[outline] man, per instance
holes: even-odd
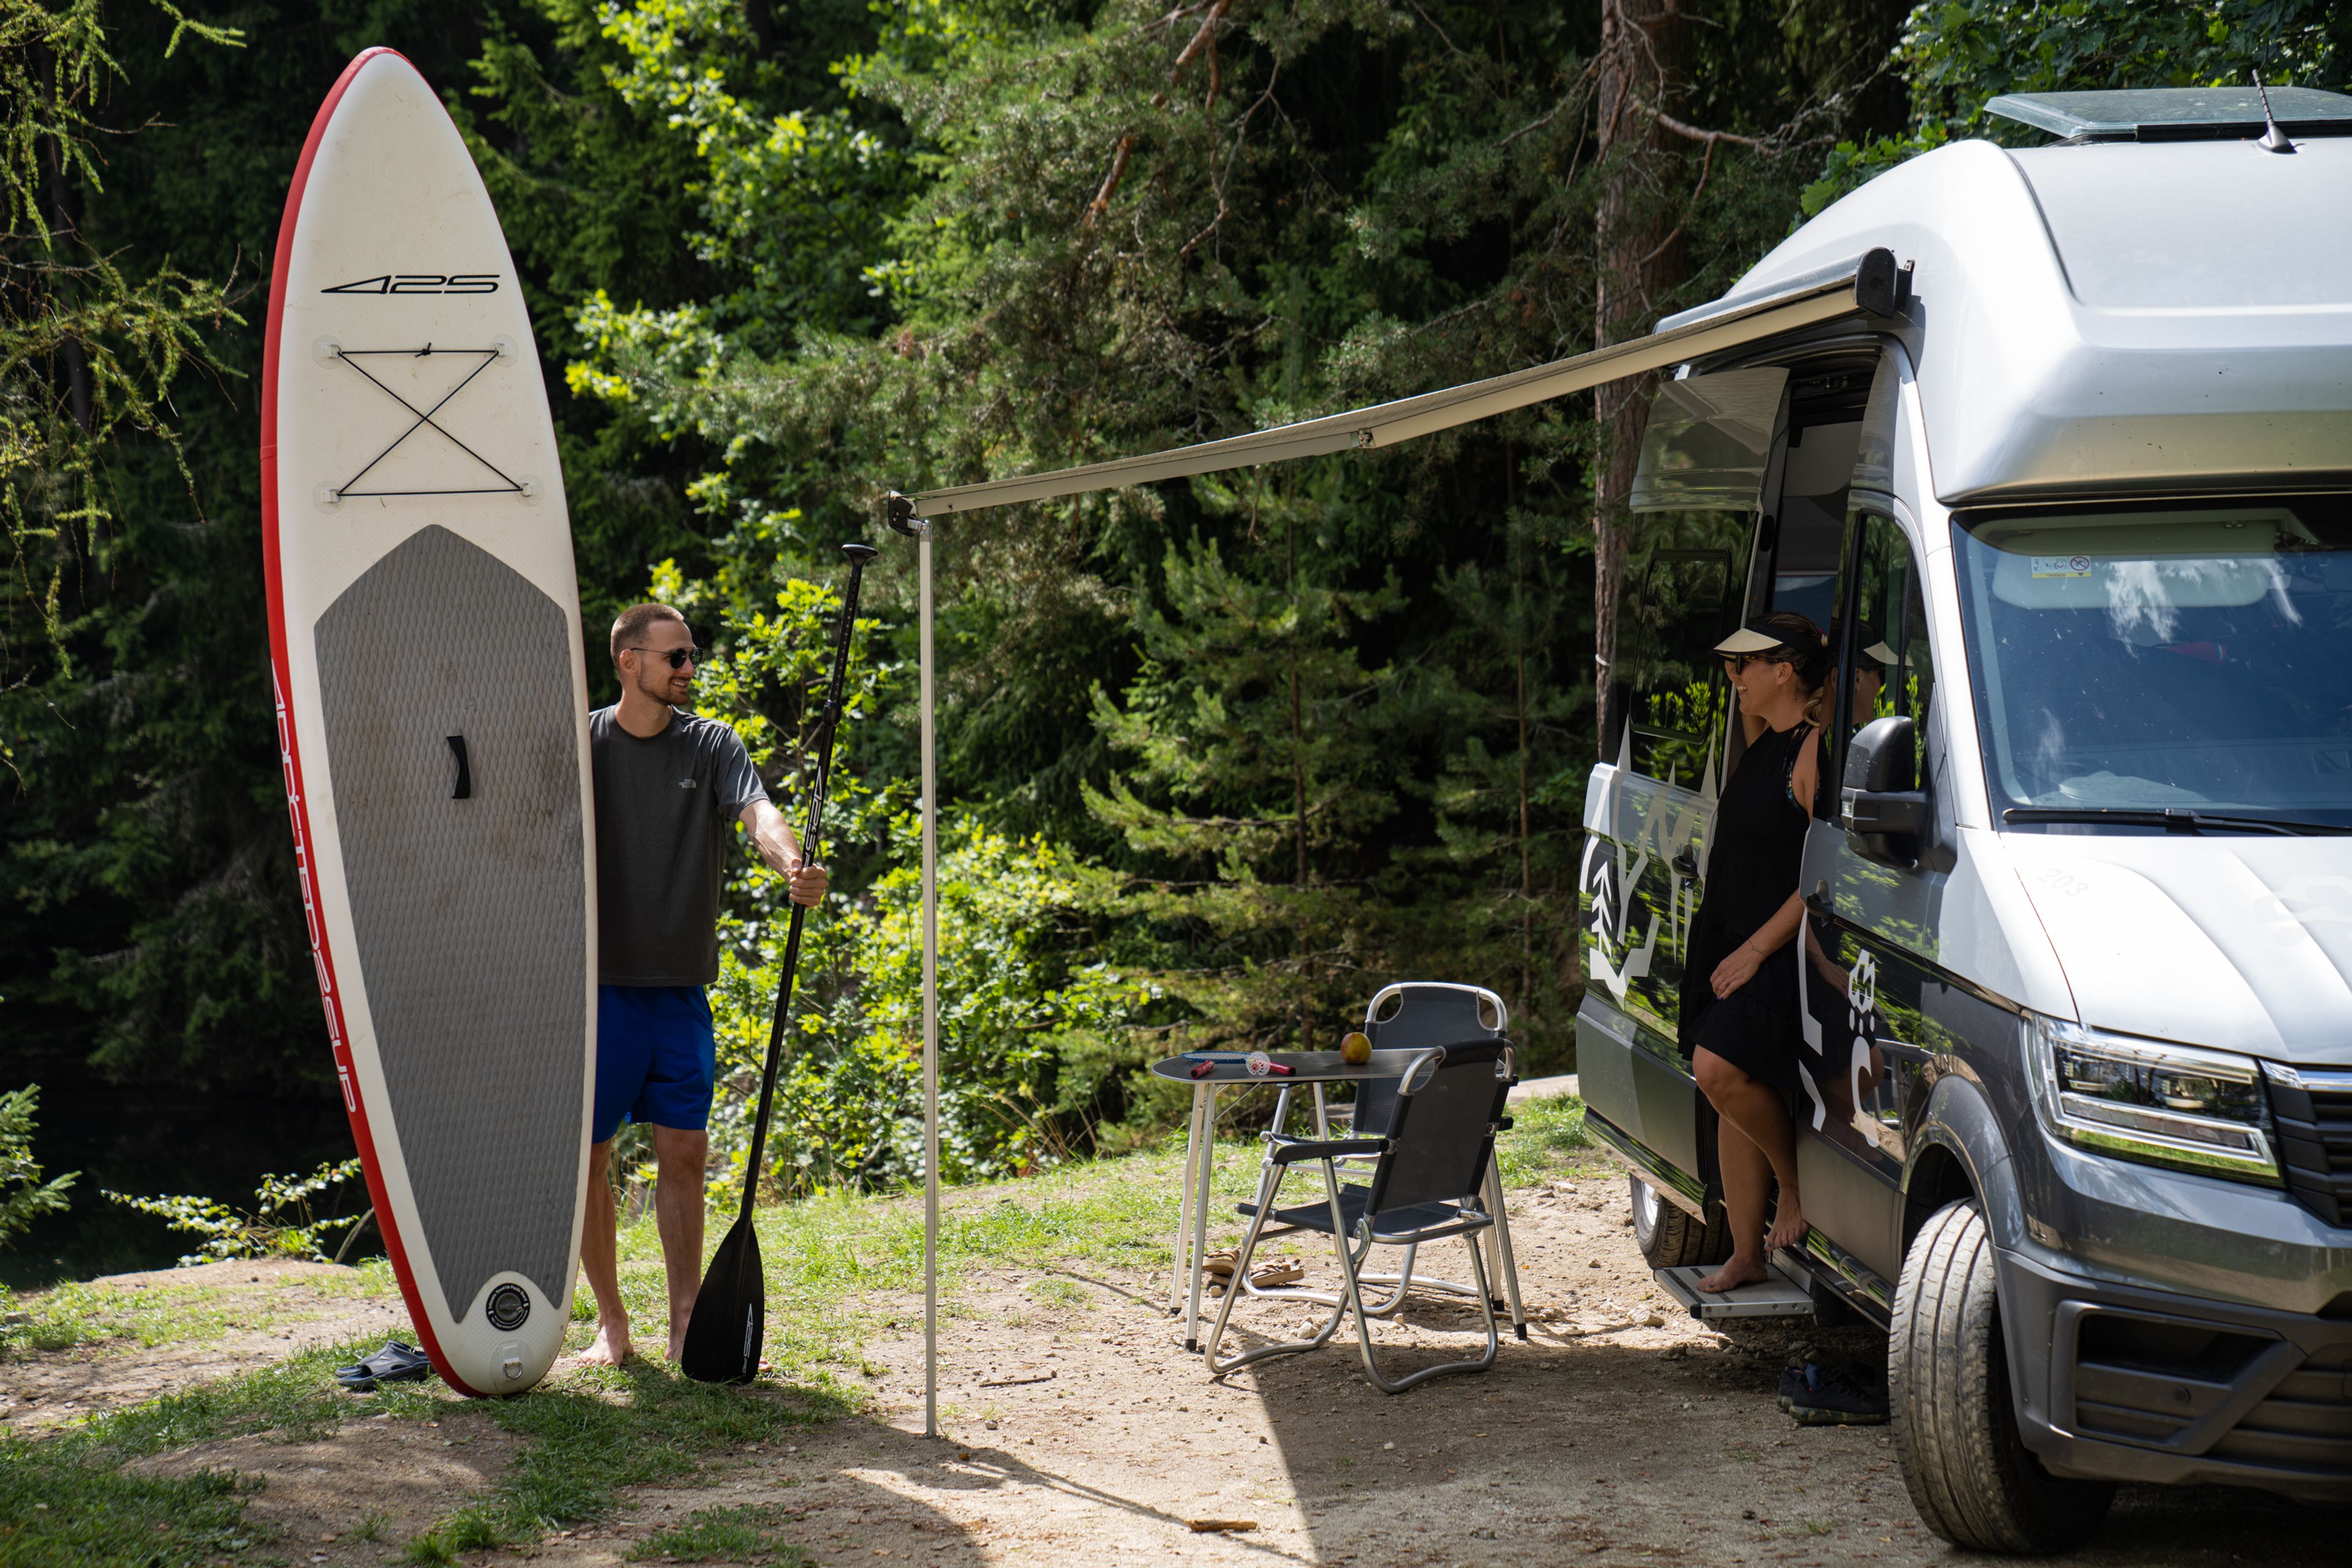
[[[699,655],[682,615],[667,605],[642,603],[625,611],[611,628],[610,651],[621,679],[621,700],[590,717],[599,880],[599,1028],[591,1176],[581,1260],[598,1306],[597,1333],[583,1360],[617,1366],[631,1354],[630,1328],[617,1280],[615,1217],[604,1182],[612,1141],[625,1119],[650,1123],[657,1171],[656,1209],[667,1277],[669,1359],[678,1359],[702,1270],[709,1116],[715,1082],[715,1043],[705,988],[718,974],[717,921],[730,826],[740,821],[764,863],[787,877],[792,901],[814,908],[827,889],[824,868],[803,864],[801,847],[782,816],[772,805],[740,738],[727,725],[680,710],[690,699]]]

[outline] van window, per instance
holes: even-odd
[[[2352,826],[2352,507],[2341,497],[2306,496],[2130,507],[2051,509],[1966,515],[1953,524],[1969,659],[1993,806],[2052,831],[2143,830],[2166,811]]]
[[[1924,589],[1917,560],[1899,525],[1885,514],[1864,510],[1856,512],[1853,595],[1848,601],[1849,625],[1841,628],[1840,650],[1843,735],[1848,738],[1878,717],[1905,716],[1914,721],[1913,788],[1925,780],[1925,751],[1934,685]],[[1832,792],[1822,792],[1825,805]]]
[[[1612,672],[1612,725],[1630,725],[1630,764],[1634,771],[1666,783],[1699,789],[1711,767],[1719,778],[1728,691],[1714,646],[1738,626],[1754,516],[1745,510],[1642,513],[1622,581],[1616,652]],[[1626,739],[1612,735],[1611,755]]]

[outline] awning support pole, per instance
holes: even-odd
[[[934,615],[931,521],[916,516],[909,498],[893,490],[885,497],[885,520],[891,530],[916,539],[919,579],[919,628],[922,942],[922,1069],[924,1112],[925,1241],[924,1246],[925,1334],[925,1436],[938,1437],[937,1389],[937,1299],[940,1172],[938,1122],[939,1084],[937,965],[938,950],[937,890]]]
[[[937,779],[935,757],[934,608],[932,568],[932,529],[929,520],[913,520],[918,534],[921,804],[922,990],[925,1207],[925,1276],[926,1436],[939,1436],[937,1404],[937,1304],[940,1177],[938,1016]]]

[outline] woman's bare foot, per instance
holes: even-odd
[[[1705,1293],[1720,1293],[1748,1284],[1763,1281],[1769,1278],[1769,1272],[1761,1258],[1742,1258],[1736,1254],[1715,1272],[1699,1279],[1696,1288]]]
[[[1782,1248],[1801,1249],[1810,1231],[1810,1226],[1803,1216],[1796,1194],[1784,1186],[1776,1205],[1774,1221],[1766,1238],[1767,1252]]]
[[[625,1363],[633,1353],[627,1320],[623,1317],[614,1319],[600,1319],[597,1332],[590,1346],[580,1353],[579,1360],[584,1364],[619,1366]]]

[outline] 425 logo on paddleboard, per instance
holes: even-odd
[[[493,294],[499,290],[498,275],[383,274],[321,289],[323,294],[404,295],[432,295]]]

